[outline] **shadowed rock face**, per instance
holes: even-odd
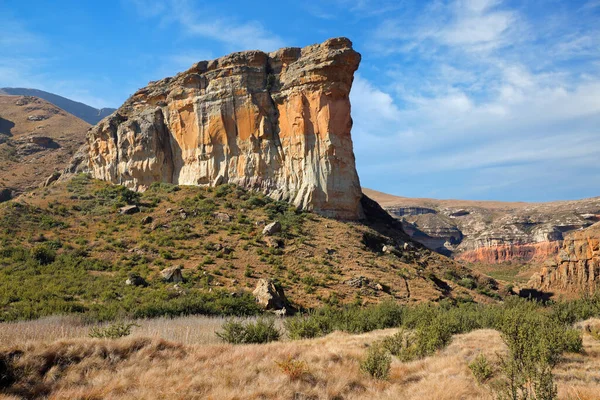
[[[544,268],[538,273],[533,275],[529,283],[530,287],[544,291],[564,293],[592,293],[600,290],[600,222],[586,229],[571,233],[565,238],[562,248],[554,261],[548,262]]]
[[[94,177],[143,191],[156,181],[187,185],[214,185],[228,182],[263,191],[275,199],[287,200],[299,207],[337,218],[354,219],[363,217],[360,203],[361,191],[353,154],[349,94],[354,74],[360,62],[360,55],[352,49],[352,43],[343,37],[303,48],[285,48],[269,54],[258,51],[236,53],[211,61],[200,62],[177,76],[152,83],[137,92],[112,115],[99,123],[88,134],[88,155],[79,169],[90,171]]]

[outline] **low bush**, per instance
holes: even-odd
[[[494,369],[483,354],[479,354],[468,366],[478,383],[482,384],[488,380],[492,377],[494,373]]]
[[[223,324],[222,330],[216,333],[219,338],[228,343],[235,344],[266,343],[279,340],[281,333],[275,326],[275,323],[273,319],[266,319],[260,318],[254,322],[250,321],[246,322],[241,322],[230,320]]]
[[[370,347],[365,358],[360,362],[360,370],[376,379],[384,380],[388,379],[391,366],[391,357],[387,350],[382,345],[376,344]]]
[[[291,356],[283,361],[276,363],[279,368],[291,381],[295,381],[300,379],[310,374],[307,363],[303,361],[295,359]]]
[[[97,326],[90,329],[89,335],[91,338],[110,339],[116,339],[128,336],[130,335],[133,327],[138,327],[140,326],[134,323],[117,322],[106,326]]]

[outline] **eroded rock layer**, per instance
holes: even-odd
[[[360,55],[352,49],[352,43],[342,37],[304,48],[285,48],[269,54],[259,51],[249,51],[232,54],[212,61],[202,61],[174,77],[151,83],[134,94],[114,114],[100,122],[89,132],[87,157],[81,163],[94,177],[143,191],[156,181],[187,185],[213,185],[228,182],[263,191],[275,199],[287,200],[299,207],[337,218],[354,219],[363,217],[360,203],[361,191],[353,154],[349,94],[354,74],[360,62]]]
[[[563,246],[554,262],[548,262],[542,270],[531,278],[529,286],[544,291],[564,293],[592,293],[600,290],[600,223],[586,229],[569,234],[564,241]]]
[[[431,249],[467,262],[491,264],[507,262],[526,263],[541,263],[550,258],[554,258],[562,247],[564,236],[570,232],[591,226],[600,220],[600,198],[542,203],[504,202],[425,199],[398,197],[364,188],[366,194],[377,201],[393,216],[401,221],[404,229],[412,238]]]

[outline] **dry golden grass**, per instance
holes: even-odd
[[[208,344],[221,343],[215,332],[219,330],[226,318],[221,317],[189,316],[176,318],[159,318],[128,321],[136,324],[132,331],[132,337],[140,337],[162,339],[187,345],[198,344]],[[30,321],[0,323],[0,344],[7,346],[33,342],[48,343],[66,339],[85,338],[89,337],[90,328],[97,325],[84,324],[79,318],[72,316],[53,316]],[[98,324],[98,326],[104,326],[109,324]]]
[[[505,351],[500,335],[494,330],[480,330],[456,336],[448,347],[434,356],[408,363],[393,359],[389,381],[374,380],[359,371],[359,363],[371,343],[394,333],[395,328],[358,335],[335,332],[323,338],[310,340],[279,342],[263,345],[185,345],[157,339],[134,337],[117,340],[73,339],[47,343],[39,342],[10,347],[24,352],[14,365],[27,373],[0,398],[3,399],[30,398],[36,396],[46,396],[51,399],[328,399],[494,399],[488,386],[477,384],[467,365],[481,352],[493,362],[497,354]],[[584,339],[585,353],[581,355],[566,355],[565,361],[555,369],[560,399],[600,399],[600,343],[587,335]],[[280,367],[291,359],[302,365],[303,373],[292,376]],[[190,318],[175,322],[172,330],[180,330]],[[165,334],[164,321],[157,324],[156,333]]]

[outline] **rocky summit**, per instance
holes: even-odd
[[[232,183],[264,192],[274,199],[289,201],[299,208],[311,210],[326,216],[347,219],[360,219],[363,215],[360,203],[361,193],[350,133],[352,125],[349,96],[354,74],[361,58],[347,38],[334,38],[323,43],[302,48],[284,48],[274,52],[250,51],[235,53],[215,60],[198,62],[188,70],[173,77],[154,82],[139,90],[114,113],[97,124],[89,133],[86,148],[71,170],[87,171],[97,178],[143,191],[156,181],[185,185],[214,185]]]

